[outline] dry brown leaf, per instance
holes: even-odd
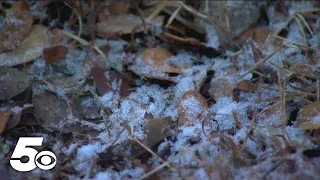
[[[301,128],[307,130],[317,129],[320,128],[320,100],[316,101],[306,105],[298,112],[297,121]]]
[[[243,80],[239,82],[237,86],[238,89],[243,92],[248,93],[253,91],[255,87],[254,86],[254,85],[251,81],[247,80]]]
[[[236,85],[228,78],[220,78],[216,80],[212,80],[211,83],[210,89],[209,91],[210,93],[213,97],[215,101],[217,101],[221,98],[226,96],[231,97],[233,92],[233,87]]]
[[[132,30],[138,25],[141,24],[141,20],[139,17],[132,15],[117,15],[119,16],[114,16],[111,18],[106,19],[98,23],[97,24],[97,34],[102,37],[117,33],[122,34],[131,34]]]
[[[121,1],[105,1],[100,4],[100,7],[98,11],[98,17],[99,21],[102,21],[110,18],[110,16],[118,15],[123,14],[127,14],[128,12],[128,8],[125,2]]]
[[[173,56],[172,53],[170,53],[168,49],[162,48],[149,48],[145,50],[144,50],[141,55],[142,60],[148,65],[167,73],[176,73],[180,74],[182,73],[180,69],[173,67],[169,64],[169,58]]]
[[[254,42],[260,44],[265,44],[272,34],[272,30],[271,30],[267,27],[258,27],[256,28],[249,28],[241,35],[236,38],[235,37],[235,42],[236,42],[240,45],[245,44],[250,36]],[[278,47],[282,44],[282,40],[278,39],[276,39],[274,43],[275,46]]]
[[[155,145],[159,143],[169,136],[170,136],[170,131],[173,127],[175,125],[173,121],[172,121],[170,117],[165,117],[167,118],[160,118],[162,119],[157,118],[153,119],[154,118],[147,118],[144,126],[146,131],[147,136],[146,137],[146,144],[148,147],[152,147]]]
[[[206,118],[208,109],[208,105],[206,99],[198,92],[193,90],[189,90],[191,91],[187,91],[182,97],[181,100],[178,105],[178,111],[179,117],[178,122],[179,120],[179,125],[191,125],[197,122],[194,121],[202,121]]]
[[[16,49],[22,42],[24,39],[28,34],[32,26],[33,21],[33,17],[32,13],[29,9],[28,4],[24,1],[17,1],[12,5],[11,9],[7,12],[5,21],[4,22],[3,26],[0,32],[0,52],[2,52]]]
[[[64,59],[66,55],[68,52],[68,48],[64,46],[60,45],[55,45],[57,46],[53,46],[46,48],[43,49],[43,56],[47,64],[52,64],[58,62],[63,59]]]
[[[98,95],[103,95],[113,90],[112,88],[112,84],[115,80],[115,82],[119,82],[121,74],[119,72],[105,69],[98,67],[95,67],[91,68],[91,75],[93,78]]]
[[[8,100],[24,91],[30,84],[28,77],[28,75],[26,72],[22,72],[16,69],[12,68],[4,67],[0,67],[0,100]]]
[[[5,53],[0,54],[0,66],[13,66],[25,63],[33,60],[37,58],[42,55],[42,49],[50,45],[48,30],[45,26],[39,25],[34,25],[29,34],[23,41],[18,48],[17,48],[13,51]]]
[[[57,45],[62,43],[65,42],[71,38],[65,34],[63,30],[56,28],[54,30],[53,28],[50,32],[51,37],[50,35],[50,37],[51,45]]]
[[[0,111],[0,134],[2,134],[4,130],[5,130],[9,119],[12,113],[12,111],[10,110],[6,111]]]
[[[61,100],[56,96],[52,93],[48,92],[44,92],[40,94],[33,97],[32,102],[36,116],[36,117],[40,119],[40,122],[43,127],[49,130],[57,130],[63,132],[77,132],[81,131],[81,127],[78,126],[78,124],[68,122],[67,120],[71,111],[72,111],[72,113],[73,117],[77,117],[78,115],[77,109],[74,108],[74,104],[72,103],[68,104],[66,101]],[[72,108],[70,110],[69,104]]]
[[[8,122],[5,131],[6,129],[6,131],[11,129],[15,127],[19,124],[20,124],[21,121],[24,114],[27,114],[25,113],[33,107],[31,106],[26,106],[15,110],[12,114],[12,116],[10,116],[10,118]]]
[[[267,39],[271,34],[272,32],[269,28],[265,27],[261,27],[259,28],[255,28],[252,35],[252,40],[258,43],[265,43]]]

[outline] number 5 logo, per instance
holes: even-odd
[[[52,169],[56,164],[56,156],[50,151],[42,151],[38,153],[38,151],[30,146],[40,146],[42,145],[43,137],[20,137],[17,144],[11,157],[10,163],[12,167],[18,171],[25,172],[30,171],[38,167],[41,169],[46,170]],[[24,163],[21,161],[23,156],[24,157],[28,157],[28,161]]]

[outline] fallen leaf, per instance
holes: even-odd
[[[229,78],[223,78],[223,77],[218,79],[214,79],[211,81],[211,85],[209,91],[211,95],[212,97],[213,95],[214,100],[217,101],[221,98],[226,96],[231,97],[233,92],[233,88],[235,85],[234,81],[233,83]]]
[[[304,106],[303,107],[298,113],[297,118],[297,122],[302,129],[309,130],[316,129],[320,128],[320,100],[313,102]]]
[[[8,100],[24,91],[30,84],[28,77],[28,75],[26,72],[22,72],[16,69],[12,68],[4,67],[0,67],[0,100]]]
[[[125,2],[121,1],[105,1],[100,4],[100,7],[98,11],[98,17],[99,21],[102,21],[110,18],[110,16],[113,16],[123,14],[127,14],[128,12],[128,8]]]
[[[12,5],[11,9],[7,12],[6,17],[6,18],[0,32],[0,52],[2,52],[16,49],[22,42],[28,34],[32,26],[33,21],[33,17],[32,13],[29,9],[28,4],[24,1],[17,1]]]
[[[12,111],[10,110],[6,111],[0,111],[0,134],[2,134],[6,127],[9,119],[12,113]]]
[[[98,67],[95,67],[91,68],[91,74],[93,78],[94,84],[95,82],[95,87],[97,91],[98,95],[103,95],[106,93],[117,89],[113,89],[112,84],[113,83],[115,82],[118,83],[120,79],[120,75],[121,76],[119,72],[113,70],[109,70]]]
[[[48,30],[45,26],[39,25],[34,25],[27,37],[25,38],[18,48],[10,52],[0,54],[0,66],[13,66],[25,63],[33,60],[37,58],[42,55],[42,49],[50,45],[49,39]]]
[[[148,65],[149,65],[162,71],[162,72],[171,73],[176,73],[180,74],[182,73],[180,69],[173,67],[169,64],[169,58],[173,56],[167,49],[163,48],[149,48],[145,50],[144,50],[141,55],[142,60]]]
[[[157,68],[155,68],[147,64],[142,60],[141,56],[137,57],[135,62],[127,68],[136,74],[140,76],[142,76],[153,79],[163,80],[172,82],[177,83],[178,81],[178,79],[174,76],[168,76],[170,75],[166,73]]]
[[[102,37],[107,36],[110,34],[118,33],[121,34],[131,34],[132,30],[138,25],[141,24],[141,20],[139,17],[132,15],[121,15],[117,16],[113,16],[112,18],[106,19],[97,23],[97,34]]]
[[[75,108],[77,109],[81,109],[81,111],[79,111],[79,118],[82,119],[96,119],[101,118],[100,111],[101,108],[100,108],[98,103],[95,101],[93,97],[89,96],[82,96],[78,98],[75,103]]]
[[[56,28],[54,30],[53,28],[50,32],[50,41],[52,45],[58,45],[69,40],[71,38],[65,34],[63,30]]]
[[[178,109],[179,119],[178,118],[179,125],[191,125],[195,123],[196,123],[196,121],[202,122],[206,117],[208,112],[208,105],[205,98],[198,92],[193,90],[190,90],[185,93],[182,97],[178,105]]]
[[[120,86],[119,95],[122,97],[126,97],[130,95],[130,93],[134,91],[133,89],[134,85],[135,84],[133,80],[132,80],[127,77],[125,77],[122,73],[121,78],[121,82]]]
[[[62,132],[79,132],[81,131],[83,127],[82,127],[76,122],[71,122],[66,119],[68,119],[71,112],[72,111],[73,118],[78,116],[78,112],[76,108],[74,108],[74,104],[70,102],[68,106],[68,104],[65,100],[61,100],[54,94],[46,91],[42,93],[33,97],[32,102],[34,108],[34,112],[36,116],[36,117],[40,119],[40,123],[45,129],[50,130],[56,130]]]
[[[64,59],[66,55],[68,52],[68,48],[64,46],[60,45],[55,45],[57,46],[53,46],[46,48],[43,49],[43,56],[47,64],[52,64],[58,62],[63,59]]]
[[[253,91],[254,89],[254,85],[251,81],[247,80],[243,80],[239,82],[237,86],[238,89],[243,92],[248,93]]]
[[[22,118],[24,114],[29,111],[32,107],[31,105],[26,105],[28,106],[21,107],[17,106],[11,109],[13,113],[12,114],[9,120],[5,130],[6,130],[6,131],[11,129],[15,127],[19,124],[21,123]]]
[[[174,128],[175,124],[171,119],[170,117],[165,117],[167,118],[147,118],[144,126],[146,131],[146,139],[145,139],[147,147],[152,147],[157,144],[164,140],[166,138],[171,135],[170,130]]]

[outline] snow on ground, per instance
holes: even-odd
[[[213,179],[223,177],[237,179],[256,179],[265,178],[265,173],[276,167],[280,166],[278,170],[269,173],[268,178],[275,179],[287,179],[282,172],[292,168],[291,177],[316,179],[316,172],[320,166],[319,161],[307,162],[302,159],[302,147],[313,148],[317,147],[306,136],[303,130],[296,125],[289,125],[285,127],[286,132],[285,137],[290,140],[290,144],[295,146],[297,150],[284,158],[276,156],[287,143],[282,138],[280,108],[276,108],[271,114],[264,113],[256,115],[255,130],[250,129],[251,122],[250,113],[257,112],[270,107],[271,103],[258,100],[279,97],[277,84],[267,89],[263,89],[259,92],[245,93],[241,92],[239,96],[242,101],[234,102],[231,96],[222,97],[209,107],[206,123],[199,121],[198,117],[203,111],[198,100],[193,97],[181,101],[182,106],[187,109],[188,120],[193,125],[182,125],[176,128],[176,137],[168,138],[161,142],[155,152],[161,154],[167,151],[167,161],[178,170],[181,177],[192,177],[196,179]],[[215,71],[212,82],[222,78],[226,78],[235,85],[239,81],[236,79],[255,63],[251,46],[247,44],[242,47],[243,51],[239,54],[237,62],[233,62],[230,57],[223,58],[219,57],[214,58],[200,57],[204,65],[192,65],[192,54],[184,51],[178,51],[171,61],[175,62],[184,61],[184,67],[183,74],[176,77],[177,82],[166,88],[147,82],[143,82],[125,99],[121,98],[117,90],[120,85],[113,83],[112,90],[99,97],[99,102],[104,108],[108,108],[112,112],[105,117],[108,121],[107,126],[108,134],[105,130],[96,136],[101,141],[90,141],[84,144],[74,142],[68,145],[64,145],[57,143],[53,150],[57,153],[69,156],[74,152],[71,163],[76,171],[86,174],[93,159],[99,158],[98,154],[105,151],[108,147],[121,144],[128,140],[142,139],[146,136],[144,127],[146,115],[151,115],[155,118],[171,117],[172,121],[178,121],[178,105],[183,95],[190,90],[199,90],[209,70]],[[147,173],[143,167],[138,167],[128,162],[120,172],[110,168],[104,169],[97,166],[93,171],[97,174],[92,178],[96,180],[113,179],[138,179]],[[112,66],[121,69],[122,59],[127,56],[123,48],[128,43],[121,40],[107,40],[111,50],[107,56]],[[272,57],[269,61],[278,64],[285,58],[289,63],[298,62],[304,62],[305,58],[297,47],[290,47]],[[76,51],[76,58],[70,54],[67,58],[66,64],[62,64],[71,75],[80,72],[78,65],[84,58],[84,53]],[[147,74],[151,73],[160,77],[165,77],[169,75],[146,66],[139,55],[134,59],[137,63],[131,68]],[[289,46],[293,42],[302,43],[303,39],[299,31],[298,25],[293,23],[288,28],[288,41],[284,42]],[[31,66],[32,75],[39,77],[45,76],[43,69],[47,68],[43,60],[38,60]],[[218,47],[219,43],[214,29],[207,28],[208,45],[212,47]],[[280,19],[274,14],[271,6],[268,11],[274,21],[270,21],[270,27],[274,28],[279,27]],[[309,41],[312,48],[319,47],[320,32],[317,32]],[[156,157],[148,161],[148,166],[155,168],[162,164]],[[246,154],[233,159],[234,151],[239,151],[240,147]],[[294,2],[289,12],[302,8],[298,2]],[[276,48],[270,47],[261,53],[265,55],[271,54]],[[178,175],[167,169],[162,174],[169,174],[174,179]],[[249,81],[254,76],[250,73],[242,78]],[[125,123],[128,127],[119,136],[119,133]],[[275,66],[268,62],[264,65],[276,70]],[[237,77],[230,69],[235,66],[237,70]],[[306,3],[303,8],[312,8],[312,4]],[[41,172],[35,169],[32,173],[40,176]],[[129,148],[125,154],[129,155],[133,152]],[[44,176],[52,179],[52,174],[48,173]],[[311,121],[320,122],[319,116]],[[249,161],[240,160],[245,155]],[[65,93],[61,92],[60,96],[65,98]],[[239,120],[242,127],[238,127],[237,120]],[[220,132],[227,132],[223,137]],[[320,24],[319,19],[315,26]],[[248,134],[253,134],[249,139]],[[297,168],[300,172],[295,171]]]

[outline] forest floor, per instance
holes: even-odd
[[[198,1],[50,1],[0,1],[0,139],[1,179],[209,179],[318,179],[320,174],[320,4],[316,1]],[[38,137],[38,139],[25,139],[20,137]]]

